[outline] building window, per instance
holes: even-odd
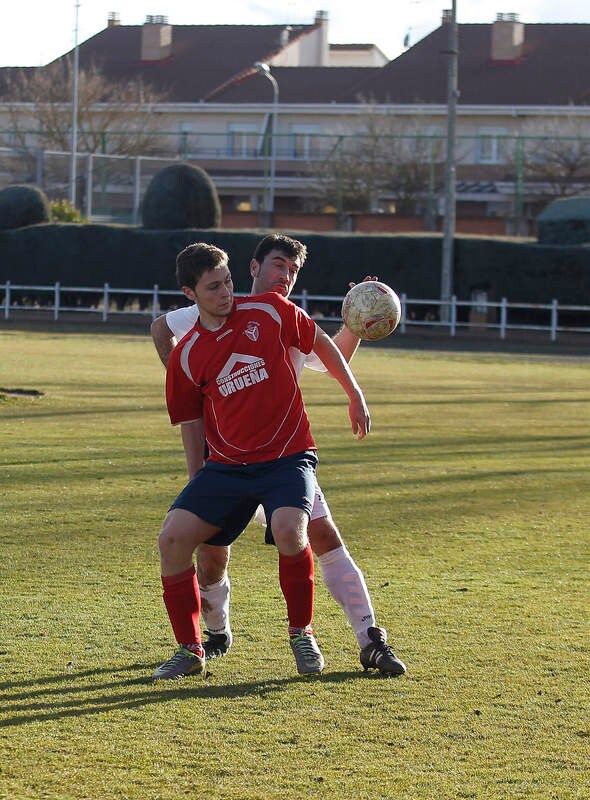
[[[477,142],[477,159],[479,163],[493,164],[504,163],[505,159],[506,141],[505,139],[506,131],[498,129],[480,129]]]
[[[320,138],[319,134],[320,130],[319,126],[292,125],[291,129],[290,144],[291,157],[295,159],[303,159],[318,158],[320,151]]]
[[[229,125],[227,137],[227,153],[228,157],[243,158],[251,158],[256,156],[260,135],[260,129],[254,124],[237,123]]]

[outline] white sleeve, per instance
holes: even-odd
[[[179,342],[194,326],[198,318],[198,307],[195,303],[194,305],[180,308],[166,313],[166,323],[175,337]]]
[[[323,363],[313,350],[306,357],[304,362],[304,366],[315,371],[326,372],[328,371]]]

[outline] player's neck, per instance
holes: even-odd
[[[227,316],[223,316],[213,315],[201,312],[199,315],[199,324],[205,329],[213,332],[221,328],[226,322],[228,318]]]

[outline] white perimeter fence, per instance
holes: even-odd
[[[559,333],[590,334],[590,306],[560,304],[555,298],[548,304],[525,303],[511,303],[504,298],[499,302],[460,300],[453,296],[450,303],[435,299],[413,299],[402,293],[400,297],[402,313],[398,331],[403,334],[412,326],[424,326],[447,329],[448,335],[454,337],[460,328],[497,330],[500,338],[505,339],[508,331],[546,331],[551,341],[556,342]],[[179,290],[162,290],[155,284],[152,289],[112,288],[107,282],[101,287],[72,287],[59,284],[29,286],[13,284],[9,281],[0,285],[0,314],[6,320],[25,311],[49,315],[56,321],[69,312],[95,314],[104,322],[118,315],[139,315],[153,319],[166,311],[184,304],[184,297]],[[341,322],[340,311],[343,296],[313,295],[304,290],[300,294],[290,295],[292,299],[319,321]]]

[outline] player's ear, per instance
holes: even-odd
[[[250,274],[252,278],[256,278],[258,275],[260,271],[260,264],[256,259],[252,259],[250,263]]]
[[[194,292],[194,290],[187,286],[182,286],[181,289],[184,294],[191,302],[196,303],[196,296]]]

